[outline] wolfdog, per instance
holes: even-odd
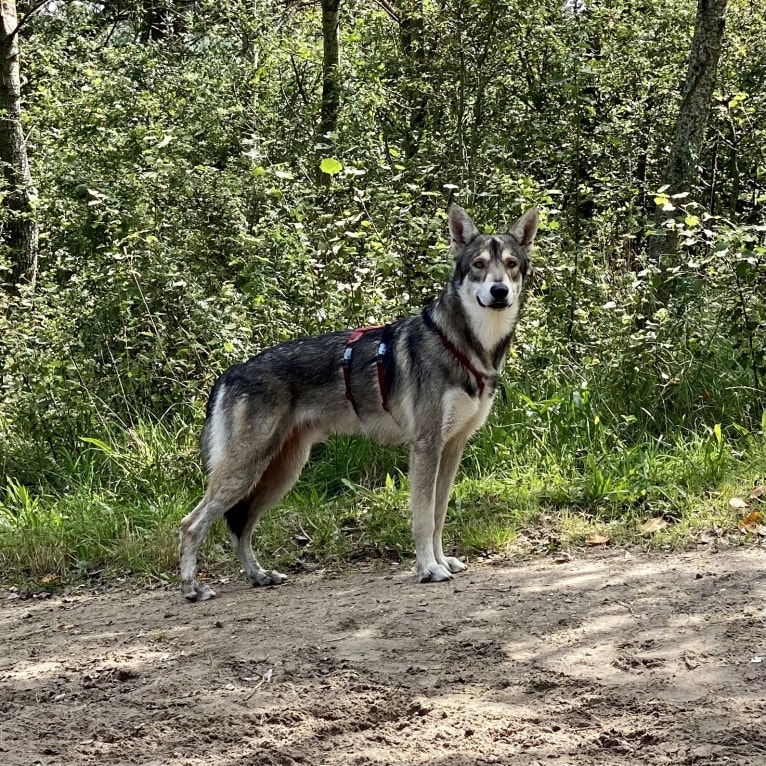
[[[466,212],[454,205],[448,215],[454,268],[439,298],[419,314],[379,327],[370,327],[284,342],[224,372],[212,388],[201,438],[201,449],[208,476],[207,488],[202,500],[180,524],[180,577],[183,596],[192,602],[213,597],[215,592],[197,580],[197,556],[202,540],[216,517],[225,516],[237,556],[250,582],[256,586],[279,585],[287,578],[282,573],[261,568],[250,543],[257,519],[294,486],[314,444],[334,433],[365,435],[379,442],[410,445],[409,481],[417,576],[421,582],[448,580],[467,567],[459,558],[444,555],[442,537],[450,490],[467,440],[486,420],[520,313],[530,272],[530,256],[538,224],[537,210],[529,209],[506,234],[482,235]]]

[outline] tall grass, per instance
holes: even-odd
[[[612,416],[586,385],[580,384],[556,396],[535,401],[528,392],[512,388],[468,447],[453,493],[447,528],[447,547],[464,556],[511,549],[519,537],[544,530],[548,549],[582,544],[594,530],[616,543],[636,542],[641,522],[661,515],[670,525],[646,542],[681,546],[709,528],[737,536],[738,513],[727,501],[763,480],[766,469],[766,414],[759,431],[715,425],[657,435],[642,423],[626,423]],[[34,472],[28,443],[5,430],[6,469],[25,464],[25,483],[8,471],[0,491],[0,574],[11,581],[29,578],[51,582],[121,570],[169,579],[175,574],[178,521],[197,503],[205,484],[196,443],[200,417],[191,422],[170,415],[163,419],[135,419],[135,428],[114,427],[97,435],[83,433],[75,448],[46,456],[36,484],[28,480]],[[295,569],[313,565],[337,565],[362,557],[408,562],[411,552],[406,449],[380,448],[362,439],[336,438],[318,447],[295,489],[260,524],[255,544],[269,564]],[[202,567],[233,566],[223,523],[207,539],[201,558]]]

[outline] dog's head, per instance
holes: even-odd
[[[453,280],[457,283],[462,299],[474,303],[481,309],[500,312],[513,307],[517,308],[523,291],[525,279],[530,270],[530,256],[538,225],[538,215],[535,207],[526,211],[507,233],[488,235],[481,234],[467,213],[459,205],[450,208],[449,225],[454,266]],[[469,305],[469,310],[476,308]]]

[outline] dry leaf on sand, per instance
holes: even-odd
[[[738,527],[742,532],[761,535],[766,535],[766,527],[761,523],[762,515],[760,511],[753,511],[738,522]]]

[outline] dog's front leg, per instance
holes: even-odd
[[[434,582],[452,579],[452,574],[447,567],[437,561],[434,549],[436,483],[439,469],[441,445],[429,440],[419,442],[412,446],[410,457],[410,486],[413,533],[416,550],[416,570],[420,582]]]
[[[453,573],[460,572],[466,570],[466,565],[456,557],[444,555],[442,543],[442,533],[446,517],[450,492],[466,443],[466,437],[459,435],[449,441],[442,450],[438,472],[435,496],[435,503],[433,543],[436,561]]]

